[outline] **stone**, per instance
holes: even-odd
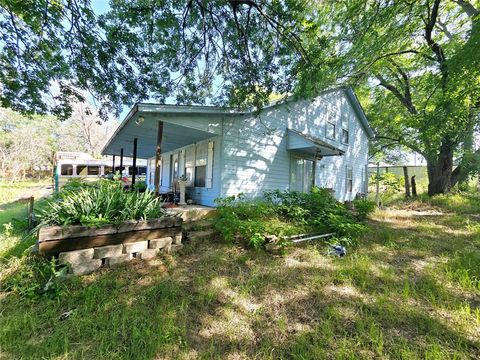
[[[143,260],[146,260],[154,258],[157,256],[159,250],[157,249],[148,249],[140,252],[138,252],[136,257]]]
[[[102,264],[102,260],[100,259],[93,259],[91,260],[85,261],[80,263],[72,264],[70,262],[70,273],[76,275],[85,275],[93,272],[100,268]]]
[[[183,244],[171,244],[167,249],[167,253],[172,254],[177,252],[181,250],[184,246]]]
[[[105,258],[105,264],[108,266],[112,266],[126,262],[132,260],[133,258],[132,254],[120,254],[122,255],[111,257],[109,257]]]
[[[74,265],[89,261],[93,259],[94,251],[93,247],[88,249],[85,249],[65,252],[61,252],[59,255],[59,264],[69,264]]]
[[[176,236],[172,236],[173,244],[177,244],[175,245],[181,244],[182,240],[182,235],[174,235]]]
[[[93,258],[95,259],[99,259],[111,257],[115,257],[119,256],[123,254],[123,247],[122,243],[117,245],[111,245],[94,248],[94,254]]]
[[[135,253],[140,252],[147,249],[148,247],[148,240],[143,240],[145,241],[135,242],[131,243],[123,244],[123,252],[124,254]]]
[[[164,248],[168,246],[172,243],[172,237],[164,237],[166,238],[162,238],[149,240],[149,249],[160,249]]]

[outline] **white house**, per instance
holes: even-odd
[[[155,159],[159,126],[162,130],[159,187],[160,192],[176,191],[177,179],[184,174],[188,178],[187,197],[202,205],[214,206],[216,198],[243,193],[248,196],[261,196],[264,190],[280,189],[285,190],[309,191],[313,185],[331,189],[339,201],[353,200],[358,193],[365,193],[367,185],[368,143],[373,134],[357,98],[351,88],[337,88],[324,92],[311,100],[287,101],[266,107],[260,113],[208,106],[187,106],[148,104],[135,105],[105,147],[102,154],[132,156],[135,138],[137,157],[148,159],[146,182],[149,188],[154,190]]]

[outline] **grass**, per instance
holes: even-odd
[[[480,236],[478,214],[455,213],[456,204],[450,204],[447,197],[446,204],[421,201],[398,204],[376,212],[370,219],[368,232],[357,247],[347,249],[347,258],[330,257],[322,244],[294,248],[280,256],[220,243],[188,244],[181,255],[159,257],[149,262],[136,261],[87,276],[65,280],[58,294],[30,300],[14,292],[0,292],[0,353],[4,359],[315,359],[323,358],[354,359],[388,358],[397,359],[463,359],[480,358]],[[25,268],[25,257],[19,255],[3,261],[0,275],[4,279]],[[71,315],[62,320],[65,311]]]

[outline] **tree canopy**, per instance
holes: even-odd
[[[101,115],[118,112],[122,106],[149,99],[186,104],[212,103],[222,105],[263,107],[271,94],[313,96],[325,88],[341,84],[354,85],[378,134],[377,140],[381,147],[400,145],[421,153],[427,160],[432,194],[447,191],[460,179],[478,168],[478,155],[473,148],[473,139],[479,125],[480,91],[480,37],[479,0],[374,0],[331,1],[261,0],[111,0],[109,12],[96,16],[88,0],[38,1],[0,0],[0,25],[3,30],[0,41],[0,99],[2,106],[26,112],[53,113],[66,118],[72,113],[72,100],[82,100],[85,90],[102,104]]]

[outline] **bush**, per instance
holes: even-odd
[[[244,240],[249,245],[255,248],[260,248],[265,244],[267,235],[275,235],[281,239],[290,236],[302,233],[318,233],[335,232],[338,236],[347,237],[357,237],[365,232],[366,228],[340,203],[326,189],[315,188],[309,193],[275,190],[265,192],[263,198],[247,200],[241,193],[238,197],[233,196],[216,200],[218,206],[216,214],[215,228],[222,234],[225,240],[231,242],[238,239]]]
[[[355,209],[358,220],[363,221],[367,219],[368,215],[369,215],[375,211],[376,206],[375,202],[367,200],[359,199],[353,201],[354,209]]]
[[[126,220],[144,220],[148,218],[154,218],[165,216],[165,211],[161,208],[162,202],[151,192],[144,192],[144,193],[124,191],[119,182],[105,181],[99,181],[94,185],[82,186],[62,190],[56,197],[49,201],[45,207],[40,211],[41,224],[48,225],[70,225],[79,224],[87,226],[99,226],[105,224],[112,224],[119,223]]]

